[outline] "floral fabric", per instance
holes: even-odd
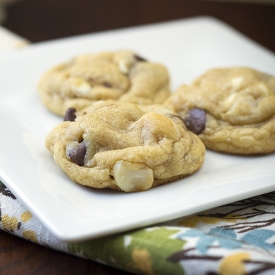
[[[34,242],[81,257],[85,258],[136,274],[157,275],[182,274],[191,275],[206,274],[233,275],[258,274],[267,275],[275,274],[275,192],[247,199],[212,209],[189,217],[182,218],[164,223],[158,225],[122,233],[97,239],[74,243],[67,243],[56,238],[20,203],[4,184],[0,182],[0,228],[3,230]]]

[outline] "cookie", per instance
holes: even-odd
[[[168,71],[165,66],[154,62],[150,62],[130,51],[119,51],[115,52],[103,52],[92,54],[80,55],[65,63],[59,65],[51,69],[42,76],[38,84],[37,89],[42,101],[49,110],[56,114],[63,116],[67,109],[71,107],[80,110],[99,100],[105,100],[110,99],[139,104],[149,104],[162,103],[170,94],[170,80]]]
[[[196,79],[191,85],[183,85],[163,104],[169,107],[173,107],[178,114],[183,118],[188,129],[198,135],[204,143],[207,148],[217,151],[236,154],[261,154],[273,152],[275,149],[275,78],[265,73],[249,68],[241,67],[233,67],[229,68],[224,68],[212,69]]]
[[[66,114],[65,121],[55,127],[46,137],[46,146],[53,156],[54,160],[71,179],[79,184],[96,188],[109,188],[129,192],[144,191],[192,174],[200,168],[204,161],[205,147],[199,138],[194,134],[186,129],[181,118],[169,109],[160,105],[144,106],[144,110],[135,104],[122,102],[100,101],[85,110],[80,111],[70,108]]]

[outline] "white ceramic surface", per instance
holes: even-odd
[[[54,234],[61,239],[71,241],[97,237],[169,220],[249,197],[275,190],[275,154],[264,156],[248,157],[225,155],[207,151],[205,162],[201,170],[190,177],[141,193],[127,194],[106,190],[95,190],[75,184],[57,167],[49,153],[44,146],[45,135],[62,119],[48,112],[41,102],[36,91],[36,85],[40,76],[49,68],[78,54],[108,50],[130,49],[147,58],[167,65],[171,74],[173,91],[181,84],[188,83],[211,67],[240,66],[249,66],[273,74],[275,70],[275,55],[218,20],[207,17],[199,17],[190,19],[100,33],[41,43],[17,51],[0,54],[0,107],[1,123],[0,146],[0,178],[25,205]]]

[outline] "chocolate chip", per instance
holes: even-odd
[[[84,165],[84,161],[87,150],[87,149],[86,145],[84,141],[83,141],[76,146],[72,147],[68,150],[68,155],[71,161],[72,161],[77,164],[77,165],[82,166]]]
[[[111,88],[112,86],[109,82],[105,82],[102,84],[106,87]]]
[[[75,121],[76,115],[75,116],[76,110],[75,108],[68,108],[64,117],[64,121]]]
[[[142,57],[138,56],[139,55],[134,55],[135,59],[140,62],[147,62],[147,60]]]
[[[188,130],[196,134],[200,134],[205,128],[206,120],[206,112],[203,110],[198,108],[194,108],[190,110],[189,111],[184,119],[185,124]]]

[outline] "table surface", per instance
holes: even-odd
[[[27,39],[32,43],[89,33],[160,22],[177,19],[206,15],[215,17],[223,21],[270,50],[275,52],[274,28],[275,24],[275,5],[231,1],[183,0],[141,0],[137,1],[119,0],[113,1],[103,0],[99,1],[71,0],[21,0],[9,5],[7,9],[7,18],[2,25],[11,31]],[[1,275],[8,274],[90,274],[96,275],[119,274],[131,274],[113,268],[47,248],[30,242],[0,231],[0,271]]]

